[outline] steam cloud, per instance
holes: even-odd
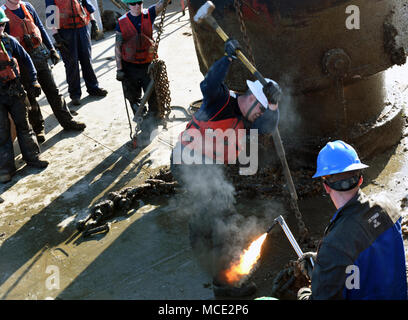
[[[235,207],[235,188],[226,178],[222,165],[187,165],[177,166],[177,180],[182,183],[187,191],[187,196],[184,200],[189,202],[181,204],[189,214],[190,241],[197,259],[203,269],[213,277],[222,282],[221,272],[229,267],[232,262],[236,260],[247,246],[247,241],[251,240],[265,232],[267,223],[265,217],[260,218],[253,216],[246,217],[238,213]],[[270,212],[264,211],[265,216],[271,217]]]

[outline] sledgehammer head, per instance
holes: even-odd
[[[206,3],[201,6],[194,17],[194,21],[197,23],[201,23],[204,20],[211,15],[215,8],[215,6],[212,1],[207,1]]]

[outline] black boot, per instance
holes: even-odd
[[[107,95],[108,91],[102,88],[98,88],[91,91],[88,91],[89,95],[94,96],[105,97]]]
[[[83,131],[86,127],[87,126],[83,123],[78,121],[71,120],[73,121],[71,121],[67,123],[62,125],[63,129],[69,131]]]
[[[32,161],[28,161],[25,163],[29,166],[36,168],[46,168],[48,166],[49,162],[44,160],[36,159],[38,160]]]
[[[45,135],[43,130],[42,132],[41,132],[37,134],[36,135],[37,140],[40,145],[42,143],[45,142]]]
[[[13,177],[14,173],[2,173],[4,174],[0,174],[0,183],[6,183],[12,180],[12,175]]]

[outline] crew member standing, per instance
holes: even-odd
[[[330,197],[337,210],[327,226],[323,238],[318,247],[317,253],[305,253],[300,260],[301,268],[311,280],[311,289],[303,288],[299,290],[298,295],[299,300],[324,300],[335,299],[358,300],[407,300],[407,287],[405,254],[401,228],[401,216],[399,211],[389,199],[380,196],[370,197],[364,194],[360,189],[363,179],[362,170],[369,167],[362,163],[353,147],[342,141],[338,140],[333,142],[329,142],[320,152],[317,159],[317,170],[313,178],[321,178],[326,192]],[[314,258],[315,262],[312,270],[309,257]]]
[[[132,106],[132,110],[136,112],[142,96],[142,87],[144,92],[146,91],[151,79],[148,73],[148,69],[154,57],[153,23],[156,17],[163,9],[165,0],[161,0],[147,9],[143,9],[143,0],[121,0],[128,5],[130,10],[118,20],[116,28],[116,41],[115,54],[117,65],[117,81],[123,81],[125,96],[130,102]],[[159,119],[159,113],[156,94],[154,89],[148,101],[150,115]]]
[[[48,64],[49,56],[55,65],[60,59],[33,6],[29,3],[18,0],[7,0],[5,5],[2,7],[10,21],[6,27],[5,31],[16,38],[29,54],[36,68],[38,80],[57,119],[61,125],[66,130],[82,130],[86,127],[84,123],[74,121],[71,115],[64,98],[60,94],[56,84],[51,70]],[[37,137],[38,142],[41,143],[45,141],[44,126],[44,120],[38,103],[36,97],[30,94],[28,96],[31,106],[28,114],[30,122]],[[30,83],[27,70],[22,66],[21,74],[22,82],[26,88]]]
[[[95,10],[89,0],[45,0],[47,13],[47,19],[52,20],[53,26],[53,36],[56,42],[56,46],[60,51],[66,70],[66,78],[68,85],[68,91],[73,105],[80,105],[81,90],[80,79],[79,64],[81,64],[82,73],[85,83],[89,95],[103,97],[107,95],[107,91],[99,87],[98,81],[92,66],[91,57],[91,44],[90,31],[87,26],[91,23],[91,29],[97,29],[97,24],[92,14]],[[49,8],[51,6],[56,6],[58,10],[53,10],[53,7]]]
[[[2,9],[0,7],[0,182],[4,183],[9,182],[16,171],[14,159],[14,152],[10,132],[10,122],[8,114],[10,114],[12,119],[15,123],[17,136],[22,155],[28,166],[39,168],[46,168],[49,162],[39,159],[40,149],[35,137],[35,135],[28,121],[27,109],[29,108],[29,104],[26,93],[22,85],[19,80],[19,65],[25,65],[29,73],[31,83],[27,90],[35,96],[39,96],[41,92],[41,88],[36,78],[36,72],[30,57],[16,39],[7,35],[4,31],[6,24],[9,20]]]

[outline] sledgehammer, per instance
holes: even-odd
[[[292,178],[287,162],[284,149],[278,128],[273,131],[272,135],[276,151],[279,157],[284,170],[284,174],[288,187],[291,198],[291,205],[299,222],[299,227],[304,237],[308,232],[302,220],[300,211],[297,204],[298,198],[297,193]],[[229,36],[225,33],[211,14],[214,10],[215,6],[212,1],[208,1],[202,5],[194,16],[194,20],[196,23],[200,23],[205,20],[217,33],[221,38],[225,42],[229,40]],[[275,104],[279,101],[280,94],[276,98],[274,94],[269,94],[265,89],[268,84],[264,77],[262,75],[251,63],[239,49],[236,49],[236,55],[254,76],[260,81],[264,88],[264,92],[269,102]]]
[[[194,21],[197,23],[202,23],[204,20],[214,29],[224,42],[228,41],[229,37],[222,29],[211,14],[215,10],[215,6],[212,1],[208,1],[203,5],[201,6],[194,17]],[[264,78],[250,62],[244,55],[240,50],[236,50],[236,55],[256,78],[265,86],[267,83]]]

